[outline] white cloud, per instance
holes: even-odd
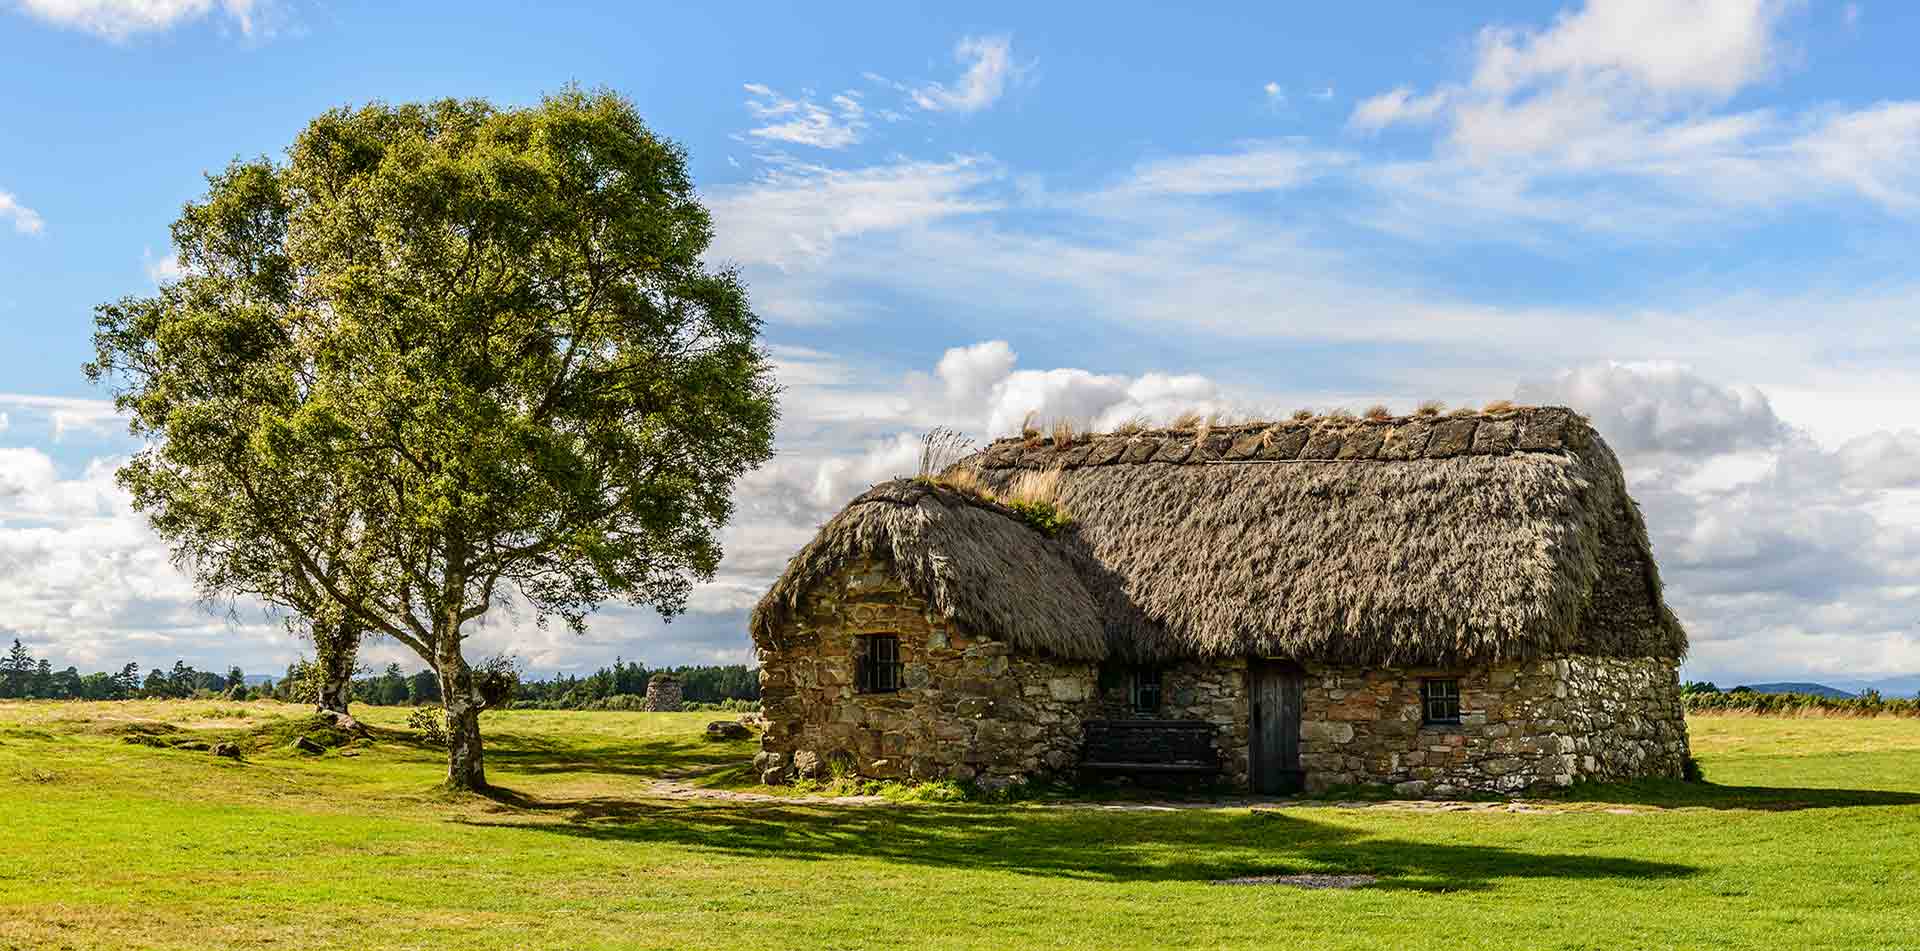
[[[963,37],[954,47],[954,59],[965,67],[963,74],[953,83],[927,82],[909,91],[914,104],[922,110],[968,113],[981,111],[1000,99],[1010,82],[1018,81],[1031,67],[1014,61],[1010,36]]]
[[[1516,392],[1523,403],[1566,405],[1587,413],[1619,452],[1638,454],[1676,453],[1699,457],[1745,450],[1768,450],[1780,445],[1789,433],[1764,394],[1754,386],[1726,386],[1710,381],[1686,366],[1671,362],[1606,363],[1566,370],[1550,381],[1523,383]]]
[[[1291,189],[1351,162],[1352,158],[1345,154],[1313,149],[1296,140],[1250,143],[1232,152],[1204,155],[1190,155],[1151,161],[1138,165],[1118,191],[1124,193],[1194,196]]]
[[[149,279],[156,285],[168,283],[178,280],[185,275],[185,270],[175,254],[170,253],[158,258],[153,257],[151,249],[146,249],[143,253],[144,266]]]
[[[716,223],[715,258],[792,270],[827,257],[837,241],[871,232],[899,230],[945,218],[994,210],[1000,202],[980,194],[981,187],[999,178],[999,169],[990,160],[978,157],[959,157],[943,162],[911,161],[851,170],[796,164],[777,167],[752,183],[711,189],[705,196]]]
[[[1422,123],[1432,120],[1447,103],[1447,94],[1443,91],[1418,97],[1411,88],[1403,86],[1363,101],[1356,108],[1349,121],[1349,126],[1362,131],[1376,131],[1397,123]]]
[[[35,210],[20,203],[12,193],[0,190],[0,219],[10,219],[16,232],[24,234],[37,234],[43,229],[44,220]]]
[[[11,427],[11,421],[9,415],[0,411],[0,434],[5,432]]]
[[[1276,82],[1270,80],[1262,88],[1267,103],[1271,106],[1281,106],[1287,102],[1287,96],[1284,88]]]
[[[110,400],[42,396],[26,394],[0,393],[0,406],[10,407],[26,415],[47,419],[51,436],[56,442],[72,432],[106,434],[122,426],[121,419]]]
[[[796,99],[787,97],[762,84],[750,83],[742,87],[751,95],[745,105],[754,118],[766,123],[749,131],[748,135],[765,140],[804,145],[829,150],[844,148],[859,143],[868,125],[858,92],[849,91],[831,96],[829,106],[821,106],[806,96]]]
[[[48,23],[93,33],[118,42],[138,33],[163,31],[188,22],[205,18],[216,11],[244,34],[254,35],[261,5],[253,0],[103,0],[20,0],[21,9]]]
[[[1366,133],[1397,125],[1436,125],[1439,136],[1433,161],[1403,164],[1379,184],[1410,183],[1398,197],[1409,201],[1449,190],[1449,183],[1468,179],[1503,193],[1528,217],[1588,224],[1583,211],[1598,207],[1622,208],[1617,221],[1670,223],[1687,214],[1852,196],[1901,214],[1920,210],[1920,102],[1890,101],[1855,110],[1824,108],[1793,114],[1763,109],[1725,110],[1733,97],[1781,74],[1795,59],[1778,32],[1797,4],[1780,0],[1590,0],[1543,29],[1489,27],[1481,32],[1470,77],[1423,92],[1404,86],[1361,101],[1349,118],[1349,128]],[[1457,205],[1429,205],[1417,222],[1445,221]]]

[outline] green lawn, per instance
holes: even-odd
[[[451,797],[433,789],[440,770],[435,754],[404,737],[405,710],[357,711],[382,730],[373,742],[311,758],[266,745],[298,710],[273,704],[0,704],[0,948],[1050,948],[1920,948],[1920,721],[1714,717],[1690,724],[1711,784],[1583,788],[1569,807],[1546,814],[1350,809],[1315,805],[1270,812],[1215,808],[1174,813],[967,804],[867,806],[668,801],[651,794],[652,778],[739,765],[752,755],[751,743],[708,743],[698,734],[709,715],[497,711],[487,715],[490,777],[508,791],[495,800]],[[1379,884],[1346,892],[1209,884],[1224,877],[1302,870],[1378,874]],[[128,734],[241,739],[257,747],[244,763],[126,741]],[[137,724],[140,719],[171,721],[182,733]]]

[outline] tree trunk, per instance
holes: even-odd
[[[448,748],[448,788],[461,791],[481,791],[486,789],[479,718],[485,704],[475,685],[471,670],[460,655],[457,636],[447,639],[455,646],[441,651],[437,665],[446,717]]]
[[[361,630],[350,621],[335,626],[315,624],[313,630],[316,653],[315,662],[320,672],[320,682],[316,688],[316,705],[318,713],[348,716],[348,707],[352,694],[352,679],[357,663],[357,651],[362,634]]]

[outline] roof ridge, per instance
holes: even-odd
[[[1080,434],[1058,447],[1051,436],[1001,438],[965,461],[985,469],[1078,467],[1146,463],[1197,464],[1218,462],[1341,461],[1412,461],[1470,455],[1504,456],[1522,453],[1562,452],[1580,449],[1595,436],[1585,418],[1567,407],[1527,407],[1499,411],[1379,418],[1333,416],[1140,431],[1135,433]]]

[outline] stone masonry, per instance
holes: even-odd
[[[648,683],[643,706],[645,710],[655,712],[678,712],[682,710],[683,693],[680,679],[670,674],[660,673],[653,676]]]
[[[857,561],[815,587],[775,647],[759,651],[762,700],[767,726],[755,767],[768,784],[844,771],[872,778],[973,780],[990,783],[1074,771],[1087,718],[1129,716],[1124,679],[1111,677],[1103,693],[1096,665],[1016,652],[1005,642],[971,633],[938,614],[890,574],[885,561]],[[1300,754],[1309,792],[1350,785],[1385,785],[1408,797],[1446,797],[1472,793],[1506,794],[1639,776],[1680,776],[1688,745],[1675,664],[1668,660],[1572,656],[1474,669],[1359,669],[1307,663]],[[1249,770],[1247,661],[1234,658],[1216,662],[1186,661],[1163,666],[1161,718],[1211,721],[1228,783],[1245,785]],[[903,685],[896,693],[865,693],[857,690],[860,635],[897,635]],[[1419,684],[1426,677],[1458,678],[1461,698],[1460,724],[1423,724]]]
[[[1234,786],[1245,786],[1249,779],[1249,737],[1250,719],[1246,686],[1247,666],[1245,658],[1232,658],[1217,662],[1186,661],[1161,667],[1162,705],[1155,717],[1182,720],[1205,720],[1216,727],[1216,748],[1221,754],[1222,780]],[[1119,719],[1140,716],[1131,709],[1126,676],[1128,669],[1115,664],[1115,675],[1102,694],[1102,716]]]
[[[814,588],[775,648],[759,651],[763,712],[768,723],[755,764],[764,782],[779,783],[797,776],[822,776],[837,767],[870,778],[979,780],[988,783],[1041,774],[1070,772],[1078,760],[1083,720],[1098,713],[1094,665],[1014,652],[1005,642],[977,636],[939,615],[889,573],[886,563],[868,558],[848,566]],[[864,693],[857,690],[859,636],[888,633],[898,636],[903,686],[894,693]]]
[[[1673,661],[1575,656],[1471,671],[1342,669],[1308,664],[1302,729],[1302,759],[1310,792],[1354,784],[1392,785],[1400,795],[1446,797],[1470,792],[1503,794],[1642,776],[1680,777],[1689,746]],[[1462,721],[1456,725],[1423,725],[1419,686],[1424,677],[1459,677]]]

